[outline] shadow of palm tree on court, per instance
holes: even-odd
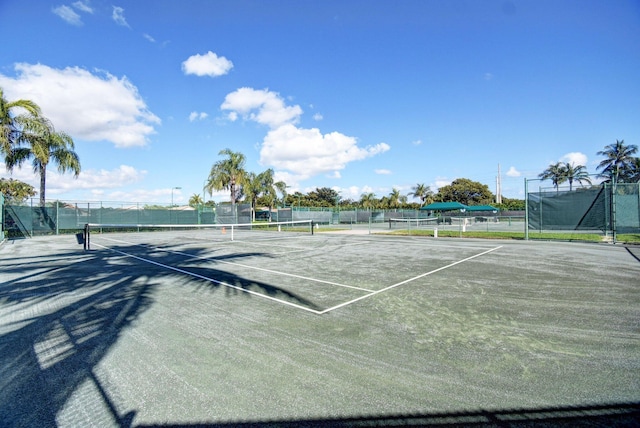
[[[153,296],[160,284],[167,284],[167,266],[182,266],[187,258],[183,255],[136,246],[121,245],[109,250],[96,250],[88,252],[63,251],[26,258],[10,257],[0,258],[0,371],[0,412],[3,426],[55,427],[62,423],[81,426],[88,416],[96,425],[131,426],[136,412],[120,409],[108,392],[96,370],[99,363],[131,323],[153,304]],[[227,283],[241,289],[259,290],[267,295],[277,295],[307,305],[313,304],[276,286],[246,279],[220,269],[207,268],[217,259],[200,257],[204,249],[193,249],[187,267],[179,268],[201,276],[194,279],[196,288],[204,285],[213,291]],[[219,257],[226,260],[250,257],[258,253],[247,253]],[[147,258],[158,264],[147,263],[134,257]],[[220,278],[214,283],[203,278]],[[22,241],[20,245],[30,245],[31,241]],[[178,278],[180,272],[168,273]]]

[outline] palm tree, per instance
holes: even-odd
[[[412,192],[409,193],[408,196],[412,196],[421,200],[422,205],[423,205],[432,199],[434,195],[430,188],[431,187],[421,183],[419,183],[412,187]]]
[[[567,180],[564,165],[560,162],[553,164],[549,164],[551,165],[538,176],[543,180],[550,179],[554,187],[558,190],[558,186]]]
[[[260,181],[257,175],[252,172],[248,172],[245,176],[244,183],[242,187],[242,192],[245,200],[247,200],[250,202],[252,215],[252,220],[255,220],[255,210],[258,197],[260,193]]]
[[[245,199],[250,201],[252,210],[253,219],[255,220],[255,210],[259,198],[269,206],[269,210],[278,202],[277,191],[279,191],[286,196],[286,183],[280,181],[274,182],[274,170],[270,168],[259,174],[251,172],[246,173],[242,189]]]
[[[566,162],[563,168],[566,179],[569,183],[569,189],[571,192],[573,182],[576,182],[580,184],[585,183],[591,184],[591,180],[585,166],[582,165],[574,166],[574,164]]]
[[[288,187],[284,181],[279,181],[274,183],[276,190],[280,192],[282,196],[281,201],[282,204],[284,205],[287,196],[287,192],[286,190]]]
[[[194,193],[189,199],[189,206],[193,208],[197,208],[199,205],[203,205],[205,203],[204,202],[201,195],[197,194]]]
[[[20,116],[16,113],[22,112],[32,116],[39,116],[41,112],[39,107],[33,101],[21,99],[13,101],[7,101],[4,96],[2,88],[0,88],[0,154],[8,155],[13,145],[16,144],[20,132],[20,128],[16,122],[16,118]]]
[[[400,205],[400,199],[401,195],[399,190],[395,188],[393,188],[391,193],[389,195],[389,207],[392,208],[398,208]]]
[[[212,196],[213,191],[229,190],[232,206],[234,206],[241,196],[241,187],[245,182],[247,173],[244,169],[245,157],[242,153],[234,152],[229,149],[223,149],[218,154],[222,156],[227,156],[227,158],[216,162],[212,167],[205,188]]]
[[[20,167],[24,161],[31,159],[34,172],[40,175],[40,206],[44,207],[45,203],[46,173],[47,167],[52,161],[58,165],[58,171],[62,173],[72,171],[77,179],[81,170],[80,162],[78,156],[74,151],[74,141],[69,135],[63,132],[56,132],[51,122],[43,116],[21,116],[16,119],[21,130],[16,143],[10,150],[6,158],[7,170],[12,171],[15,166]]]
[[[260,183],[261,197],[264,203],[268,206],[270,210],[277,204],[278,200],[277,192],[280,191],[283,195],[283,199],[286,195],[286,183],[282,181],[274,182],[274,169],[270,168],[257,175]]]
[[[598,152],[597,154],[606,157],[595,169],[603,169],[598,177],[606,178],[608,182],[613,181],[617,182],[619,178],[626,179],[631,175],[635,168],[635,158],[632,156],[638,151],[638,147],[634,145],[625,145],[623,140],[616,140],[616,143],[605,146],[604,150]]]
[[[376,197],[374,193],[370,192],[369,193],[365,193],[361,194],[359,203],[363,206],[362,207],[366,209],[375,208],[377,202],[378,202]]]
[[[636,183],[640,182],[640,157],[635,157],[633,163],[633,167],[631,171],[628,176],[627,180],[632,183]]]

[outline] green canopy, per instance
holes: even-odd
[[[469,206],[466,208],[468,212],[469,211],[498,211],[498,208],[494,207],[490,205],[479,205],[477,206]]]
[[[423,210],[446,211],[465,209],[470,208],[461,203],[457,202],[435,202],[428,205],[424,206],[419,209]]]

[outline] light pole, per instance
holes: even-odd
[[[172,221],[171,211],[173,208],[173,191],[176,190],[181,190],[181,187],[173,187],[171,190],[171,198],[170,215],[170,225]]]

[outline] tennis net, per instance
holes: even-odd
[[[438,218],[433,217],[431,218],[389,218],[389,229],[397,229],[404,230],[409,229],[432,228],[438,225]]]
[[[313,220],[299,220],[294,221],[230,224],[158,224],[154,225],[146,224],[109,224],[91,223],[85,224],[83,233],[85,250],[90,249],[91,238],[96,235],[111,234],[126,234],[130,237],[136,236],[138,241],[192,241],[196,240],[217,241],[243,241],[287,238],[297,235],[313,235]]]

